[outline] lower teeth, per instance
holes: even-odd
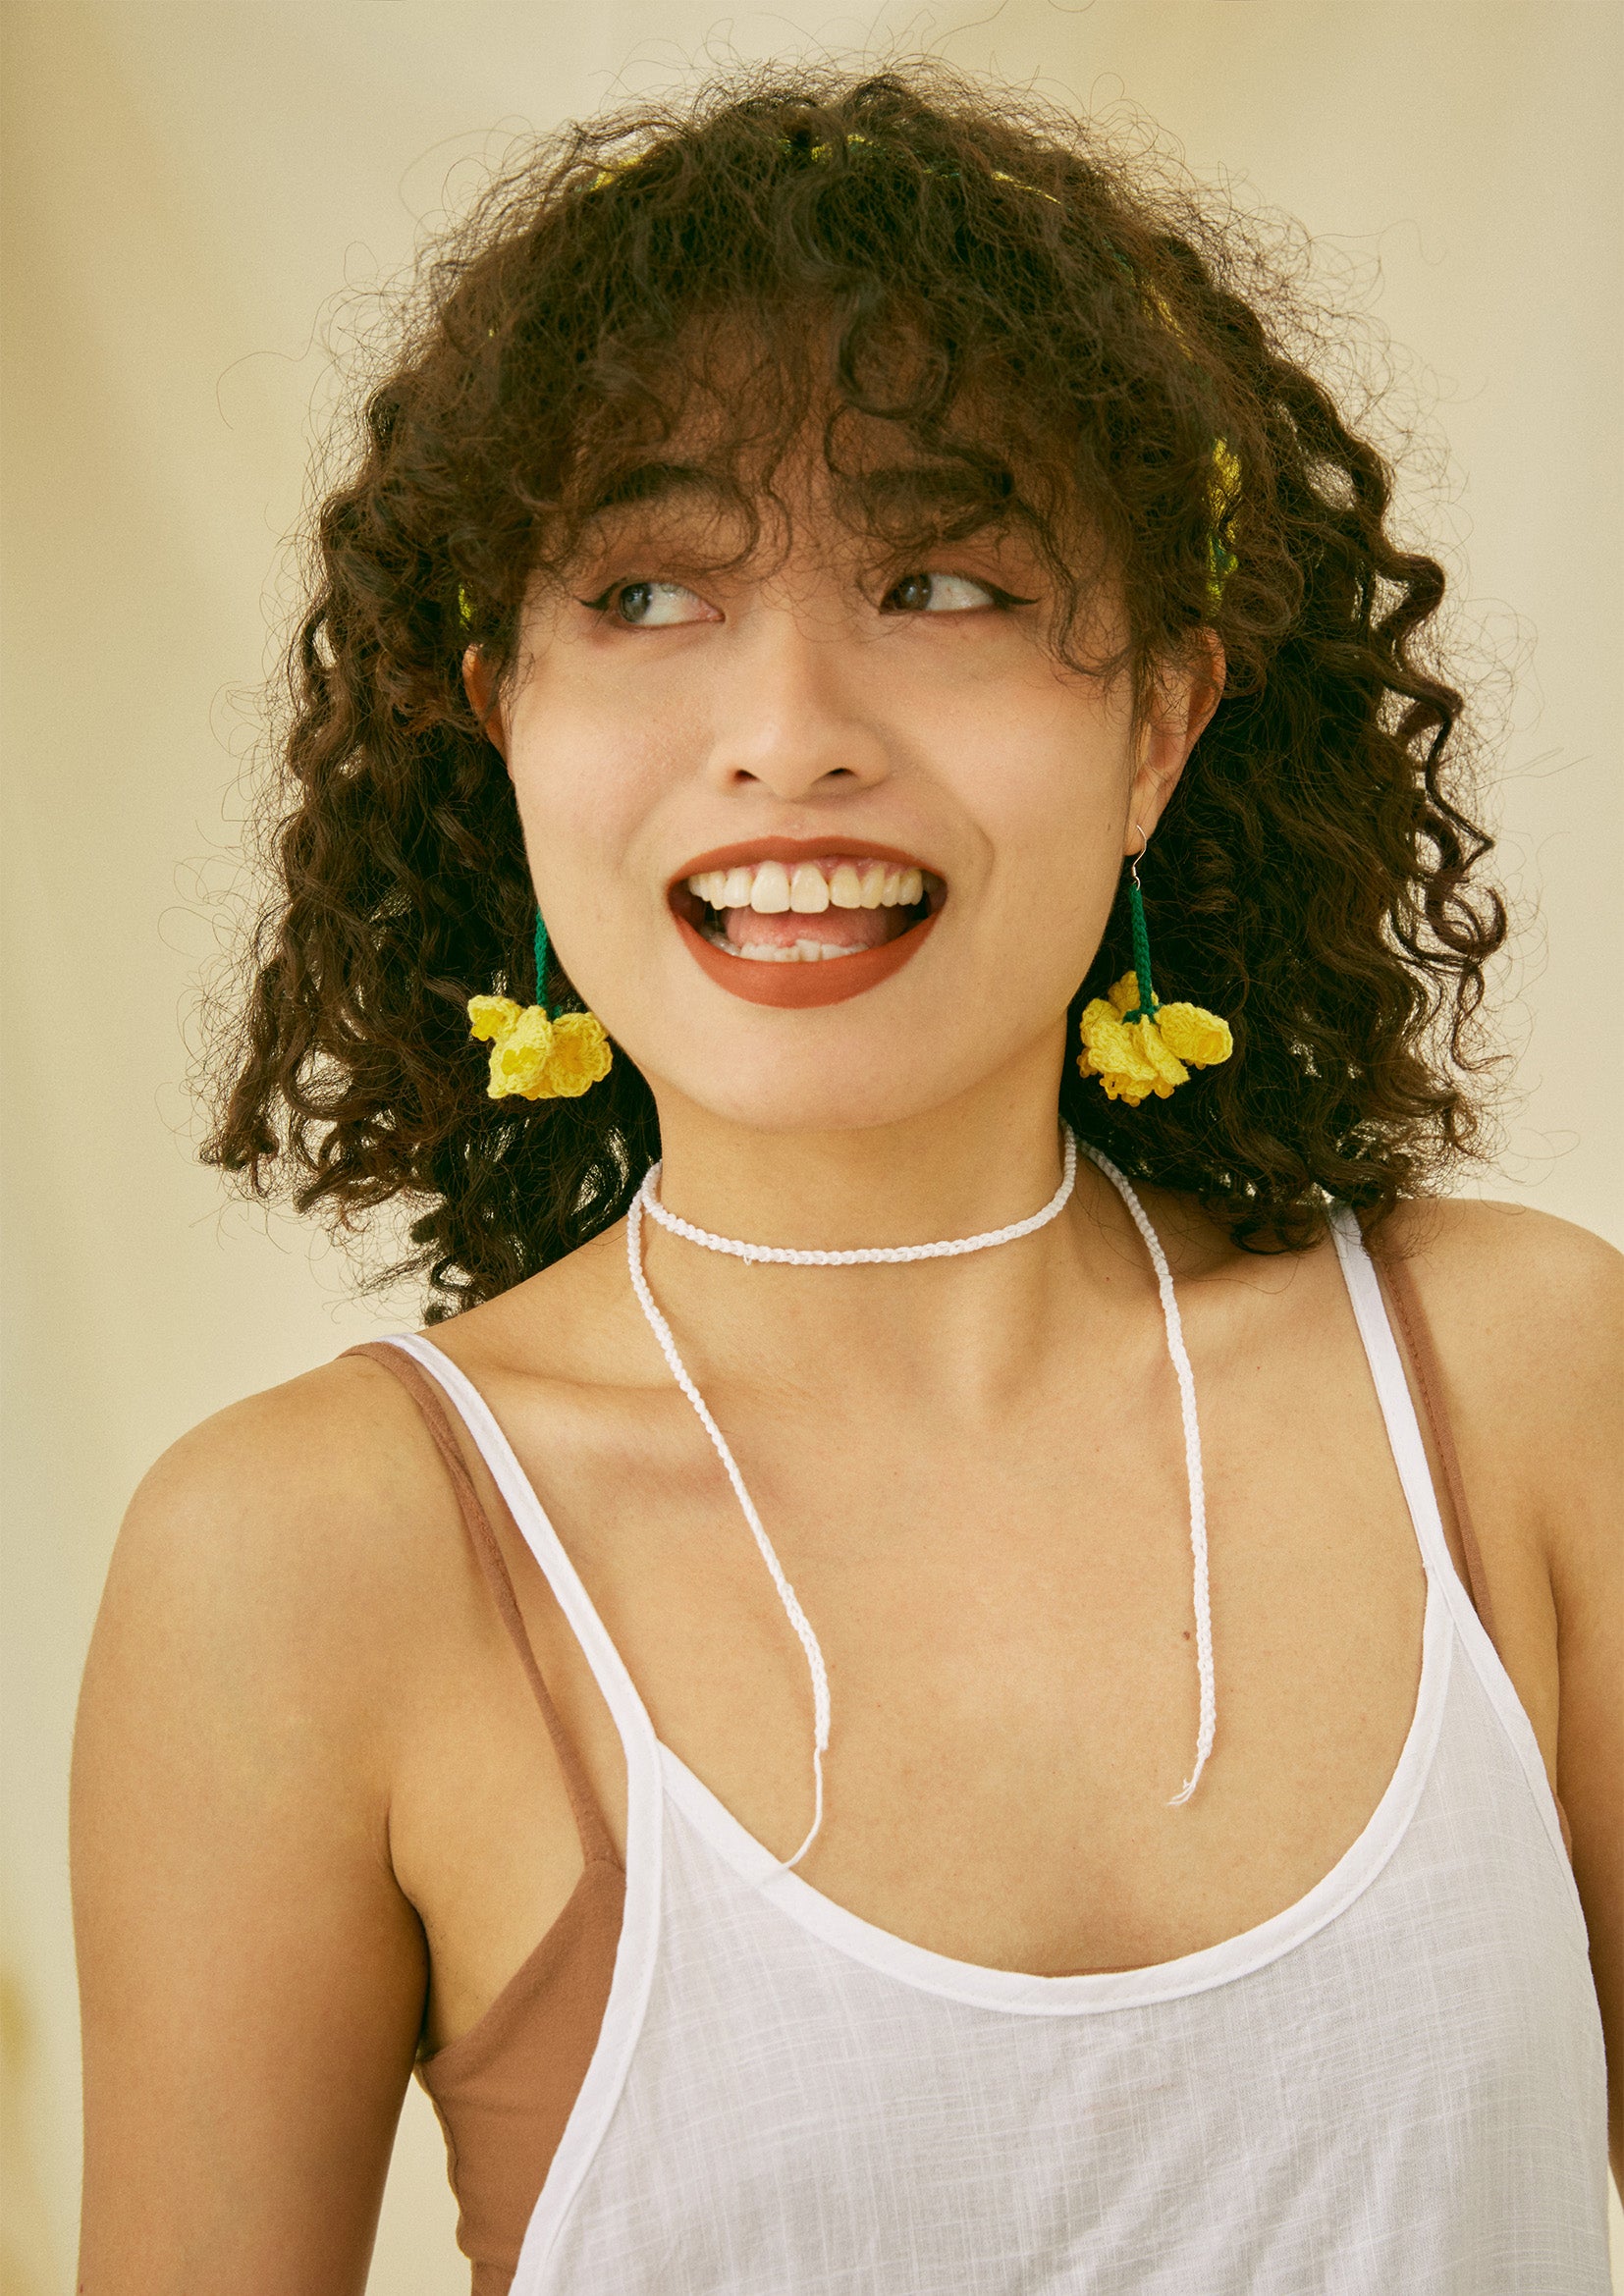
[[[838,960],[866,952],[860,947],[833,945],[806,937],[789,944],[752,943],[740,946],[731,941],[721,927],[708,916],[698,927],[704,937],[714,946],[731,956],[748,961],[785,963]],[[906,928],[910,930],[921,912],[917,909],[906,914]]]
[[[801,939],[789,945],[758,944],[734,945],[720,932],[708,932],[705,936],[712,944],[730,955],[749,961],[785,963],[826,961],[843,958],[861,952],[851,948],[836,946],[808,939]]]

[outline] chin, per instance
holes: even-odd
[[[987,1033],[968,1022],[974,1006],[955,996],[926,1000],[908,997],[905,1011],[877,997],[806,1012],[736,1006],[716,1016],[714,1031],[697,1030],[692,1004],[659,1040],[659,1055],[639,1064],[658,1097],[672,1093],[726,1124],[770,1135],[862,1132],[918,1121],[990,1081]],[[942,1027],[949,1013],[956,1025]]]
[[[746,992],[762,982],[844,986],[846,958],[800,965],[743,962],[708,947],[698,956],[690,919],[678,917],[678,931],[629,965],[625,942],[608,942],[582,965],[575,981],[619,1044],[646,1077],[657,1098],[682,1100],[720,1123],[768,1136],[855,1134],[916,1123],[991,1089],[1024,1097],[1037,1073],[1016,1084],[1036,1048],[1053,1041],[1056,1095],[1070,986],[1063,957],[1035,968],[1022,965],[1020,949],[1001,967],[952,932],[938,930],[940,899],[911,919],[905,960],[834,999],[769,1001]],[[598,1001],[591,988],[600,975],[610,991]]]

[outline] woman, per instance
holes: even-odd
[[[1060,120],[921,74],[734,83],[677,113],[598,124],[503,182],[427,271],[348,481],[324,503],[287,746],[294,789],[212,1157],[346,1226],[402,1198],[431,1295],[427,1333],[364,1349],[211,1420],[152,1470],[122,1533],[84,1686],[75,1807],[88,2120],[82,2283],[88,2290],[358,2290],[405,2084],[415,2065],[443,2116],[476,2291],[1600,2290],[1605,2286],[1603,2022],[1620,2061],[1619,1611],[1602,1317],[1617,1317],[1616,1256],[1562,1222],[1429,1193],[1474,1141],[1473,1019],[1504,924],[1453,776],[1459,699],[1425,652],[1442,577],[1388,533],[1389,472],[1288,348],[1281,289],[1239,238]]]

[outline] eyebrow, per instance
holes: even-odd
[[[838,492],[861,510],[892,516],[952,517],[955,521],[976,518],[989,521],[1005,513],[1015,500],[1015,489],[1007,473],[984,474],[954,463],[915,463],[880,466],[840,476]]]
[[[837,494],[858,510],[887,516],[995,517],[1014,504],[1015,490],[1006,472],[987,476],[952,463],[903,463],[839,474],[836,481]],[[714,507],[736,502],[735,492],[717,473],[701,465],[670,460],[654,460],[633,465],[610,479],[594,498],[586,514],[592,518],[623,507],[659,504],[681,498],[702,499]]]
[[[682,496],[702,496],[714,503],[724,500],[728,491],[716,475],[697,464],[658,460],[633,465],[608,481],[592,502],[586,515],[595,517],[620,507],[655,503]]]

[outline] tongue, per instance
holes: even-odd
[[[802,938],[854,953],[880,946],[900,934],[912,921],[911,913],[897,906],[848,910],[832,907],[816,914],[785,912],[761,914],[748,907],[728,909],[722,913],[723,928],[730,942],[736,948],[751,946],[790,946]]]

